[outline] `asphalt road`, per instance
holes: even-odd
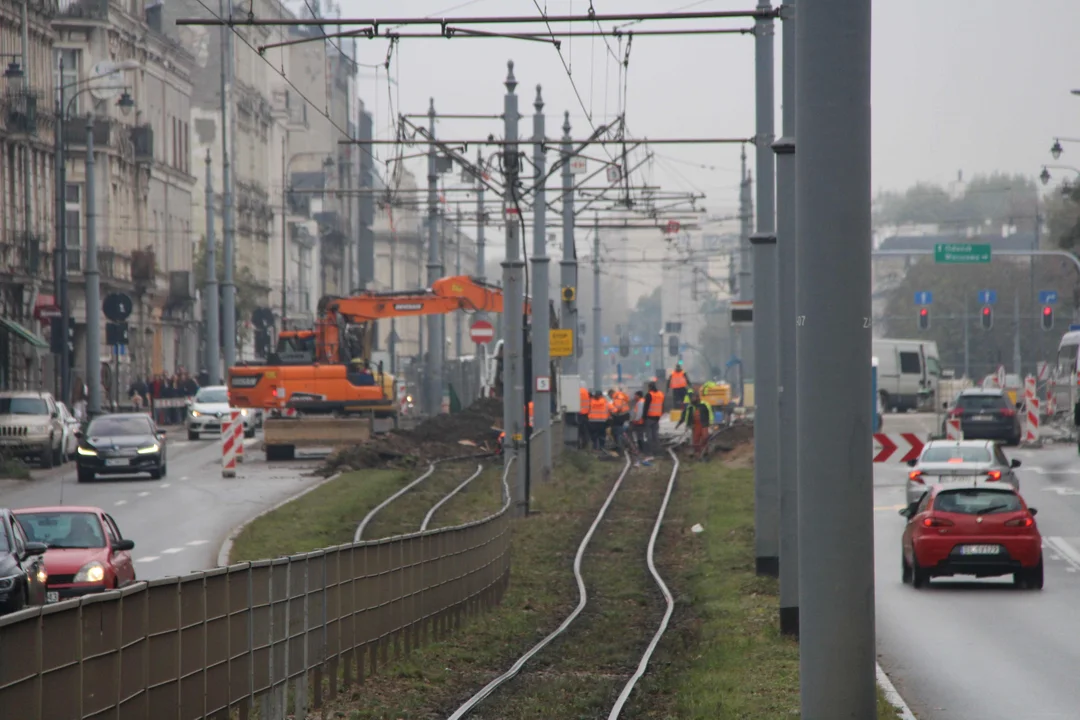
[[[173,431],[168,442],[168,475],[158,482],[142,476],[99,479],[91,483],[78,484],[73,461],[50,471],[35,471],[33,481],[3,481],[0,485],[0,506],[12,508],[52,505],[88,505],[102,508],[114,518],[125,537],[135,541],[134,559],[137,577],[142,580],[181,575],[215,566],[219,549],[233,527],[320,480],[308,474],[318,464],[314,459],[268,464],[262,452],[255,449],[262,442],[260,437],[245,442],[245,463],[238,465],[237,478],[221,478],[220,440],[187,441],[181,432]]]
[[[899,462],[875,466],[875,534],[877,641],[880,662],[919,720],[985,720],[989,718],[1023,718],[1027,720],[1076,720],[1080,715],[1080,685],[1075,672],[1080,663],[1080,614],[1075,610],[1080,599],[1080,458],[1075,445],[1063,444],[1038,449],[1006,448],[1006,455],[1023,461],[1019,473],[1022,494],[1039,512],[1037,520],[1044,538],[1045,588],[1042,592],[1013,590],[1009,578],[991,579],[958,578],[934,580],[928,590],[916,590],[900,582],[900,538],[905,522],[896,512],[903,506],[907,467]],[[891,414],[885,417],[886,432],[930,431],[934,416],[902,416],[890,429]]]

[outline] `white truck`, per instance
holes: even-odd
[[[893,339],[874,339],[872,354],[878,359],[877,384],[879,400],[885,411],[902,411],[911,410],[932,411],[936,409],[936,401],[939,395],[939,384],[942,374],[937,345],[932,341]]]

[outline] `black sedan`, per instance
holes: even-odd
[[[1001,440],[1012,445],[1019,445],[1022,435],[1020,417],[1010,398],[1003,389],[978,389],[972,388],[963,390],[957,396],[953,407],[948,413],[948,418],[960,420],[962,434],[965,439]],[[942,434],[946,434],[944,426]]]
[[[92,480],[98,475],[148,473],[152,479],[161,479],[167,472],[166,457],[165,432],[157,428],[149,416],[141,413],[103,415],[93,420],[84,433],[80,433],[76,459],[79,483]]]
[[[29,542],[23,530],[9,510],[0,509],[0,614],[18,611],[30,606],[45,604],[47,577],[43,557],[47,549],[45,543]]]

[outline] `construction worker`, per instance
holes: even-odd
[[[609,390],[608,394],[610,402],[612,422],[612,434],[616,447],[619,448],[622,435],[626,430],[626,424],[629,419],[629,401],[626,395],[621,389],[616,388]]]
[[[648,392],[645,396],[644,411],[646,435],[648,440],[647,444],[650,452],[655,455],[659,453],[660,448],[659,439],[659,422],[663,413],[664,393],[658,391],[656,382],[649,382]]]
[[[713,412],[711,406],[698,395],[692,389],[689,394],[689,402],[685,407],[681,417],[676,425],[677,429],[685,423],[692,431],[692,446],[695,453],[700,458],[703,454],[708,441],[709,431],[713,421]]]
[[[584,387],[580,387],[580,404],[577,422],[578,426],[578,449],[586,449],[589,445],[589,433],[588,416],[590,408],[591,398],[589,391]]]
[[[684,406],[688,390],[691,384],[689,378],[684,370],[681,362],[678,362],[667,381],[667,389],[670,390],[673,396],[673,407],[678,410]]]
[[[527,408],[527,422],[529,428],[533,428],[534,424],[534,401],[529,401]]]
[[[636,391],[630,417],[630,428],[637,446],[644,451],[646,446],[645,439],[645,399],[643,391]]]
[[[588,416],[590,435],[592,439],[592,446],[594,450],[604,450],[607,426],[611,416],[610,406],[608,401],[598,389],[591,398]]]

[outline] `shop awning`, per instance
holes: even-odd
[[[0,328],[18,337],[31,345],[40,349],[47,349],[51,346],[41,338],[15,321],[0,317]]]

